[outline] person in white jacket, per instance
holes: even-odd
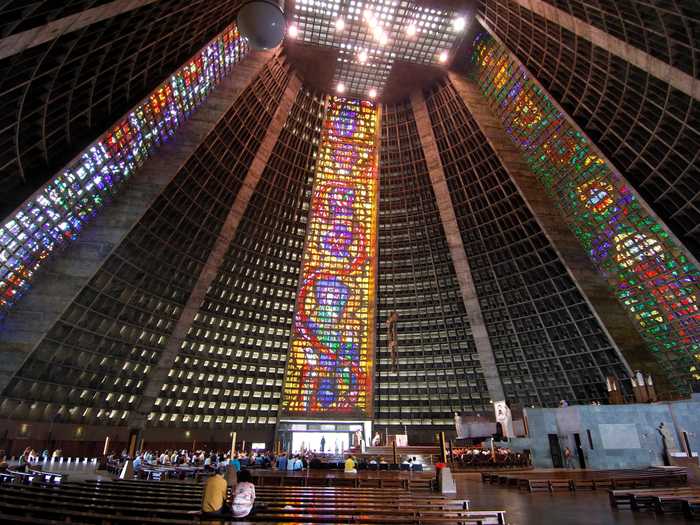
[[[246,469],[242,469],[238,474],[238,483],[235,488],[232,501],[232,515],[236,518],[248,517],[252,511],[255,499],[255,489],[250,472]]]

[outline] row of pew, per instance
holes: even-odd
[[[149,480],[178,479],[183,480],[188,479],[200,481],[212,473],[212,469],[182,465],[175,466],[155,465],[142,465],[135,475],[140,479]],[[409,472],[423,472],[423,465],[418,465],[392,464],[370,465],[360,463],[357,471],[378,472],[390,471]],[[123,463],[115,460],[108,460],[104,466],[104,470],[118,476],[123,467]],[[344,463],[338,462],[323,463],[321,468],[312,468],[309,470],[344,471]],[[261,467],[253,468],[246,467],[252,472],[259,471],[280,472],[270,468],[265,469]]]
[[[700,487],[694,486],[692,487],[682,487],[659,489],[619,490],[613,490],[609,491],[610,502],[613,508],[620,509],[630,509],[636,511],[653,511],[659,514],[683,514],[688,518],[700,519]]]
[[[347,474],[343,472],[331,472],[320,469],[313,469],[298,471],[290,471],[271,469],[249,469],[257,486],[326,486],[392,488],[403,488],[407,490],[431,490],[435,483],[435,474],[428,472],[400,471],[391,471],[387,472],[372,470],[360,471],[356,474]],[[200,467],[190,467],[144,466],[135,473],[135,478],[142,480],[162,481],[167,480],[192,480],[196,482],[204,481],[214,472]],[[119,475],[120,469],[107,469],[111,474]]]
[[[225,519],[201,519],[199,510],[203,485],[199,483],[178,482],[124,481],[88,481],[79,483],[65,482],[59,485],[6,483],[0,484],[0,522],[4,524],[27,523],[49,524],[55,521],[94,525],[143,524],[154,525],[225,524]],[[421,524],[430,525],[505,525],[505,511],[475,511],[470,509],[468,500],[451,499],[432,493],[414,493],[401,488],[376,490],[371,488],[339,487],[264,487],[256,487],[255,515],[246,523],[284,523],[288,524],[337,523],[375,525]]]
[[[61,472],[52,472],[31,468],[21,471],[9,469],[0,472],[0,484],[7,483],[29,484],[33,483],[58,484],[68,479],[68,474]]]
[[[481,477],[483,482],[533,492],[546,492],[550,493],[598,490],[607,490],[687,486],[687,472],[685,468],[678,467],[664,468],[651,468],[646,469],[604,470],[576,470],[528,471],[508,473],[498,472],[484,472]]]

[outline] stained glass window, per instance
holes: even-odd
[[[44,261],[56,248],[77,237],[84,226],[118,190],[159,144],[168,140],[215,86],[247,52],[247,44],[240,36],[235,26],[231,25],[158,87],[100,138],[89,146],[73,163],[34,194],[0,227],[0,319],[4,317],[9,309],[27,290],[34,274]]]
[[[314,184],[311,208],[303,259],[285,380],[282,416],[337,415],[343,417],[371,417],[374,358],[375,296],[377,226],[378,175],[377,164],[377,110],[373,103],[336,97],[328,101]]]
[[[480,89],[504,125],[507,132],[523,152],[530,166],[599,270],[607,280],[612,290],[634,321],[658,360],[680,391],[686,391],[689,374],[700,380],[700,308],[698,304],[700,273],[654,216],[639,200],[623,178],[606,160],[600,157],[587,138],[560,112],[540,86],[531,79],[524,67],[508,54],[507,50],[487,34],[481,33],[476,37],[472,60],[476,67],[475,73]]]

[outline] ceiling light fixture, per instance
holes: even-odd
[[[345,92],[345,85],[342,83],[338,83],[336,87],[336,91],[341,94]]]
[[[459,32],[465,29],[466,25],[466,18],[464,17],[458,17],[453,20],[452,24],[453,30]]]
[[[369,90],[369,97],[373,99],[374,98],[377,96],[377,92],[376,89],[373,88]]]
[[[343,18],[338,18],[337,20],[336,18],[335,26],[337,31],[343,31],[345,27],[345,22]]]
[[[388,37],[382,32],[379,37],[378,40],[380,45],[383,46],[387,44],[388,42]]]
[[[366,50],[362,50],[358,55],[358,60],[361,64],[365,64],[367,62],[368,58],[368,54]]]
[[[271,2],[260,0],[252,0],[244,3],[237,14],[236,19],[238,29],[241,35],[247,39],[249,45],[252,49],[259,50],[271,49],[278,46],[284,38],[285,28],[285,17],[279,6]]]
[[[417,32],[417,28],[415,24],[413,23],[412,23],[406,27],[406,32],[407,36],[411,37],[415,36]]]
[[[298,35],[298,29],[296,25],[292,25],[288,27],[287,32],[288,36],[292,38],[296,38]]]
[[[438,59],[440,63],[444,63],[446,62],[448,58],[448,55],[447,51],[443,51],[439,54]]]

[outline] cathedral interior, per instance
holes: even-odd
[[[239,0],[7,0],[0,2],[0,426],[3,443],[54,440],[81,451],[101,450],[106,436],[123,443],[135,428],[154,443],[228,442],[233,431],[251,441],[274,443],[277,433],[300,422],[371,422],[381,434],[407,432],[417,442],[431,442],[436,431],[453,429],[455,418],[493,413],[493,403],[504,400],[514,409],[607,403],[611,381],[620,385],[624,400],[632,401],[636,370],[652,377],[660,400],[684,400],[700,390],[700,3],[681,0],[296,0],[279,3],[284,22],[282,43],[265,50],[245,35],[239,13],[250,3]]]

